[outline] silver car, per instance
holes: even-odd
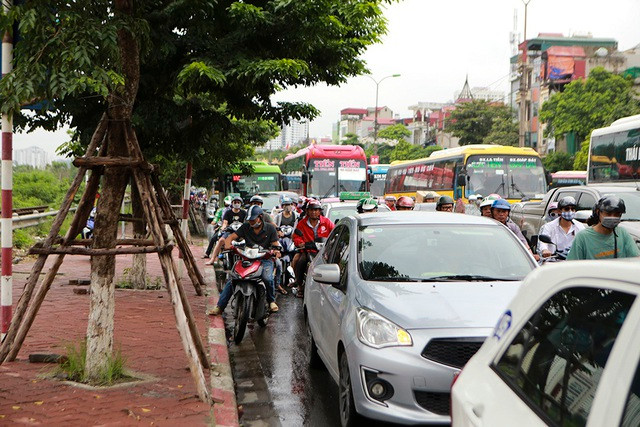
[[[508,229],[495,221],[481,217],[439,212],[390,212],[350,216],[342,219],[328,238],[325,246],[309,267],[304,300],[304,312],[308,333],[306,352],[310,366],[325,366],[339,387],[340,416],[343,425],[351,425],[361,416],[403,424],[423,424],[449,422],[450,389],[454,376],[480,347],[526,275],[536,267],[534,259]]]

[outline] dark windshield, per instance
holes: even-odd
[[[501,280],[520,280],[535,267],[522,246],[506,227],[453,225],[447,224],[421,225],[389,225],[361,227],[359,235],[359,270],[363,280],[380,281],[396,280],[401,281],[425,281],[436,277],[461,275],[481,277],[491,277]]]
[[[262,191],[279,191],[280,175],[275,173],[273,174],[236,175],[233,175],[230,183],[231,187],[227,194],[232,193],[239,193],[242,198],[245,199]]]
[[[590,147],[589,178],[590,182],[605,182],[631,180],[640,180],[640,129],[636,128],[619,132],[610,133],[592,137]]]
[[[492,156],[469,156],[466,167],[469,179],[466,189],[466,196],[473,194],[480,194],[484,196],[495,193],[504,198],[515,199],[520,199],[525,197],[542,199],[547,190],[546,179],[541,161],[538,157],[530,156],[518,156],[494,155]]]
[[[374,174],[374,181],[370,186],[370,191],[372,196],[383,196],[384,194],[385,183],[386,177],[386,173],[384,174]]]

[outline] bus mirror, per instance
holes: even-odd
[[[457,186],[464,186],[466,185],[466,181],[467,175],[462,173],[457,176]]]
[[[374,181],[374,174],[369,171],[368,174],[368,179],[369,183],[373,183]]]
[[[552,180],[552,176],[550,172],[545,170],[545,176],[547,183],[548,186],[552,184],[553,178]]]
[[[301,183],[303,184],[307,184],[308,182],[308,177],[307,173],[303,173],[301,176]]]
[[[288,184],[288,180],[284,177],[282,179],[282,189],[283,191],[287,191],[289,188]]]

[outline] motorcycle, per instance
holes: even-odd
[[[537,236],[537,240],[544,243],[554,245],[556,248],[555,253],[548,257],[540,257],[539,265],[543,265],[547,263],[557,262],[566,260],[567,253],[564,251],[558,251],[557,246],[552,240],[549,236],[542,234]]]
[[[291,262],[296,252],[295,244],[293,243],[292,236],[294,228],[290,225],[280,226],[278,230],[282,232],[282,236],[279,240],[282,250],[282,254],[280,261],[282,265],[280,278],[279,282],[281,286],[290,285],[295,282],[295,274],[293,269],[291,266]]]
[[[304,273],[302,277],[302,287],[303,289],[306,282],[306,278],[309,266],[313,260],[317,255],[324,245],[326,241],[326,238],[317,237],[314,241],[310,242],[305,242],[304,247],[295,249],[298,252],[307,253],[307,261],[304,267]],[[293,287],[292,290],[293,295],[297,296],[298,292],[303,291],[297,287]]]
[[[233,339],[236,344],[240,344],[245,334],[247,325],[250,319],[254,319],[260,327],[266,327],[269,315],[269,310],[266,295],[266,285],[262,279],[263,267],[261,261],[272,257],[272,251],[257,247],[248,247],[243,243],[233,242],[233,251],[239,256],[230,273],[230,277],[234,291],[234,314],[235,324],[233,330]]]

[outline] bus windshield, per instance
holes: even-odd
[[[484,196],[495,193],[506,199],[536,198],[542,198],[546,192],[547,186],[543,167],[540,159],[534,156],[489,155],[490,156],[474,155],[468,157],[466,168],[469,179],[466,188],[466,196],[474,194],[480,194]]]
[[[239,193],[242,198],[245,199],[249,196],[266,191],[280,191],[280,185],[279,174],[275,173],[258,173],[251,175],[233,175],[226,193]]]
[[[337,197],[339,192],[348,191],[366,191],[366,170],[364,161],[358,160],[318,159],[313,159],[309,162],[308,169],[311,175],[309,182],[308,195],[323,198]]]

